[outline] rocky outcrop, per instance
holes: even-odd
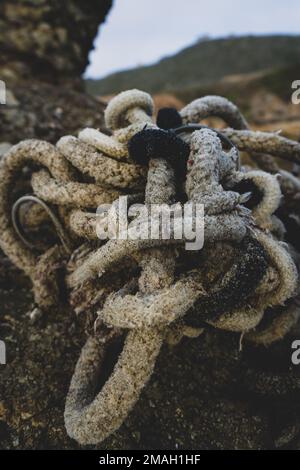
[[[112,0],[68,0],[64,1],[58,0],[2,0],[0,6],[0,46],[1,50],[0,65],[0,75],[6,80],[14,79],[18,81],[28,78],[32,80],[41,79],[50,83],[79,77],[84,71],[88,62],[88,54],[91,49],[98,27],[104,20],[112,4]]]
[[[105,19],[113,0],[67,0],[63,2],[59,0],[3,0],[0,4],[0,79],[6,83],[7,93],[7,105],[0,105],[0,141],[15,143],[24,138],[37,137],[52,141],[67,133],[76,133],[83,125],[102,127],[103,104],[85,94],[81,77],[88,63],[88,54],[91,49],[99,26]]]

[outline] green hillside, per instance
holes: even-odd
[[[274,69],[299,63],[300,59],[300,36],[289,36],[278,35],[274,36],[254,36],[234,37],[212,40],[203,40],[183,50],[171,57],[167,57],[152,65],[119,72],[108,76],[100,80],[87,80],[87,88],[90,93],[97,95],[103,95],[112,94],[127,89],[136,87],[151,92],[163,92],[206,85],[219,80],[228,75],[255,72],[270,69]]]
[[[282,67],[276,67],[255,73],[243,74],[224,77],[218,80],[202,84],[200,83],[189,86],[185,86],[172,89],[172,93],[178,98],[184,102],[189,102],[201,96],[215,94],[225,96],[240,106],[245,110],[251,96],[259,90],[264,90],[276,95],[285,101],[290,101],[292,92],[291,86],[292,82],[300,76],[300,56],[299,62],[292,65]]]

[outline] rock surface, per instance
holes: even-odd
[[[80,77],[88,63],[88,53],[92,48],[93,42],[99,26],[104,20],[112,4],[112,0],[67,0],[63,1],[59,0],[2,0],[0,6],[0,46],[1,50],[0,67],[0,74],[4,80],[11,79],[18,81],[26,79],[35,80],[39,79],[51,83]]]
[[[64,135],[77,135],[82,128],[87,127],[103,128],[103,113],[105,105],[100,101],[82,92],[72,88],[72,84],[68,85],[64,84],[57,86],[48,83],[35,81],[31,83],[26,82],[15,85],[11,85],[9,92],[14,98],[14,103],[9,103],[5,105],[0,105],[0,142],[5,141],[14,144],[22,140],[30,138],[36,138],[45,140],[55,143],[58,139]]]
[[[22,139],[34,137],[45,139],[54,142],[64,134],[77,132],[83,125],[101,127],[103,123],[103,104],[84,93],[81,77],[88,63],[88,54],[92,47],[98,27],[105,19],[113,0],[68,0],[63,2],[59,0],[3,0],[0,4],[0,79],[6,83],[6,105],[0,105],[0,141],[15,143]]]

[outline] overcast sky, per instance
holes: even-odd
[[[114,5],[109,14],[106,23],[100,27],[100,32],[95,42],[95,49],[90,55],[90,65],[86,72],[86,76],[95,78],[104,76],[114,71],[151,63],[156,61],[162,57],[172,54],[196,41],[200,36],[221,37],[233,34],[237,35],[250,33],[257,34],[284,33],[300,34],[300,0],[114,0]]]

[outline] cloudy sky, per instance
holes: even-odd
[[[300,34],[300,0],[114,0],[114,5],[110,12],[105,24],[101,26],[99,34],[95,42],[95,49],[90,55],[90,65],[86,72],[86,76],[95,78],[104,76],[114,71],[151,63],[156,61],[162,57],[172,54],[194,42],[202,36],[221,37],[232,34],[236,35],[249,33],[256,34],[285,33]]]

